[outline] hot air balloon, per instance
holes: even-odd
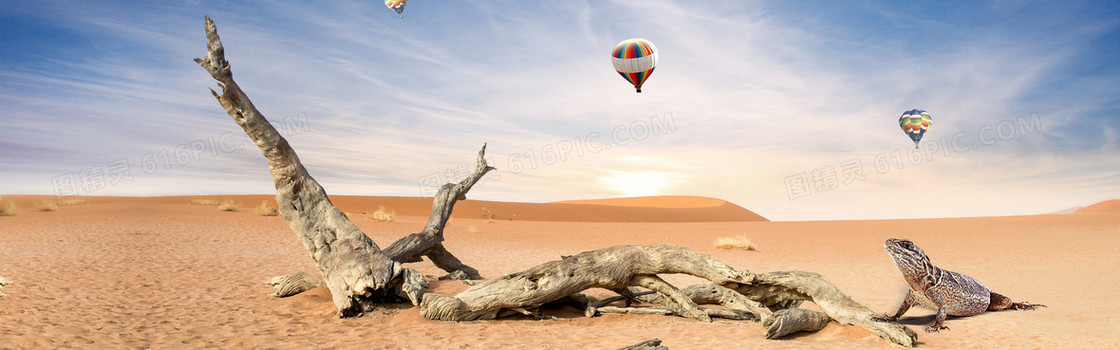
[[[903,131],[912,139],[915,144],[915,148],[918,148],[918,143],[932,123],[932,119],[929,113],[923,110],[914,109],[903,113],[899,120],[899,124]]]
[[[385,5],[390,9],[394,11],[399,14],[402,19],[403,15],[404,8],[408,0],[386,0]]]
[[[636,89],[637,93],[641,93],[641,86],[653,71],[658,62],[658,53],[654,44],[647,40],[639,38],[625,40],[619,43],[612,52],[612,62],[616,70],[621,76],[634,85]]]

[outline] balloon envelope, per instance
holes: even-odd
[[[408,0],[386,0],[385,5],[390,9],[394,11],[398,14],[403,18],[403,14],[404,8]]]
[[[923,110],[914,109],[903,113],[899,120],[899,124],[902,129],[912,140],[917,148],[919,142],[932,123],[932,119],[929,113]]]
[[[639,38],[625,40],[619,43],[612,52],[612,62],[615,69],[621,76],[634,85],[638,93],[640,94],[642,85],[653,71],[658,62],[658,53],[654,44],[647,40]]]

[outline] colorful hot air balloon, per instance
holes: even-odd
[[[903,113],[899,120],[899,124],[903,131],[912,139],[915,144],[915,148],[918,148],[918,143],[932,123],[932,119],[929,113],[923,110],[914,109]]]
[[[654,44],[647,40],[639,38],[623,40],[615,48],[612,53],[612,62],[616,70],[621,76],[634,85],[636,89],[637,93],[641,93],[641,86],[653,71],[658,62],[658,53]]]
[[[399,14],[402,19],[403,15],[404,8],[408,0],[386,0],[385,5],[390,9],[394,11]]]

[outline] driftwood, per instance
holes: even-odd
[[[304,272],[298,272],[290,275],[275,276],[267,280],[265,283],[274,287],[273,297],[286,297],[298,294],[311,289],[324,286],[324,281],[321,277]]]
[[[461,321],[495,319],[504,311],[529,312],[547,303],[559,300],[593,287],[616,289],[638,286],[665,294],[664,306],[676,315],[710,322],[710,317],[678,289],[659,278],[657,274],[683,273],[707,279],[717,284],[748,283],[746,276],[725,264],[697,254],[688,249],[671,245],[652,246],[619,246],[586,252],[543,264],[525,271],[482,282],[453,297],[436,293],[425,294],[420,305],[422,315],[431,320]]]
[[[710,313],[717,312],[722,318],[744,320],[757,320],[767,323],[773,319],[773,312],[769,309],[754,301],[747,298],[733,290],[716,284],[700,284],[683,288],[681,292],[699,305],[711,304],[724,306],[729,310],[713,309],[704,309]],[[663,304],[664,296],[658,293],[636,294],[631,287],[631,292],[635,295],[634,299],[644,303],[655,304]],[[722,317],[726,314],[720,311],[731,311],[733,316]]]
[[[796,332],[815,332],[824,328],[831,320],[828,316],[822,313],[805,309],[793,308],[781,309],[775,312],[775,316],[770,322],[763,322],[763,325],[768,327],[766,335],[766,339],[777,339]]]
[[[678,246],[619,246],[581,253],[496,279],[481,282],[454,297],[428,292],[425,277],[401,264],[420,261],[424,255],[455,278],[482,279],[477,270],[463,264],[442,246],[443,230],[454,206],[491,169],[484,160],[485,146],[478,153],[476,171],[458,184],[445,184],[434,199],[432,213],[423,230],[395,242],[383,251],[331,203],[324,189],[308,173],[289,144],[264,117],[234,81],[213,21],[206,17],[207,56],[195,60],[216,79],[223,93],[210,92],[259,148],[267,160],[276,190],[279,210],[319,268],[319,274],[279,276],[269,280],[276,296],[289,295],[317,286],[328,286],[340,317],[357,316],[372,309],[378,302],[411,300],[427,319],[454,321],[494,319],[512,313],[539,316],[536,310],[549,303],[581,303],[592,314],[607,311],[643,312],[635,308],[610,306],[578,293],[594,286],[617,291],[629,304],[633,301],[660,304],[652,311],[710,322],[712,316],[761,320],[770,327],[767,337],[779,337],[793,332],[818,330],[831,321],[867,328],[887,340],[905,346],[913,346],[917,335],[904,325],[873,321],[876,314],[855,302],[820,275],[806,272],[779,272],[759,274],[738,271],[722,263]],[[656,276],[665,273],[684,273],[710,280],[714,285],[681,290]],[[804,300],[816,303],[823,312],[796,309]],[[723,304],[727,309],[700,309],[698,302]],[[640,287],[656,292],[652,294],[629,288]]]
[[[810,301],[817,305],[828,317],[843,325],[856,325],[869,330],[884,339],[903,346],[912,347],[916,341],[918,335],[909,328],[896,323],[874,321],[878,314],[853,300],[821,275],[809,272],[790,271],[786,272],[774,272],[752,275],[751,283],[734,286],[728,286],[746,297],[774,310],[794,308],[804,301]],[[812,320],[804,318],[803,322]]]
[[[753,313],[769,327],[767,334],[772,339],[800,331],[821,330],[831,319],[845,325],[856,325],[866,328],[887,340],[907,347],[915,345],[916,334],[907,327],[894,323],[877,322],[872,319],[876,314],[854,301],[818,274],[806,272],[777,272],[758,274],[738,271],[722,263],[677,246],[660,245],[656,246],[620,246],[585,252],[540,265],[521,272],[482,282],[455,296],[432,293],[425,294],[420,305],[422,315],[428,319],[450,321],[488,320],[511,314],[538,315],[534,310],[548,304],[564,304],[587,307],[587,316],[603,313],[671,314],[708,322],[713,315],[727,315],[733,319],[744,311]],[[676,273],[688,274],[712,281],[716,286],[702,285],[690,287],[683,291],[661,280],[657,274]],[[578,292],[595,287],[617,291],[622,297],[599,301]],[[637,308],[608,306],[604,304],[625,299],[661,305],[661,308]],[[804,301],[815,302],[824,313],[796,309]],[[700,303],[722,304],[731,310],[710,311],[698,307]],[[651,295],[629,287],[638,286],[657,292]]]
[[[390,260],[400,263],[421,262],[421,256],[426,256],[437,266],[449,273],[437,279],[444,280],[479,280],[483,278],[476,269],[462,263],[442,245],[444,228],[454,205],[459,199],[465,199],[465,195],[481,177],[495,168],[488,166],[485,157],[485,144],[478,154],[476,169],[472,175],[456,184],[445,184],[438,191],[433,202],[433,211],[425,228],[419,233],[415,233],[400,239],[387,248],[383,252]],[[297,272],[289,275],[271,277],[267,283],[274,287],[273,296],[284,297],[301,293],[325,285],[322,281],[317,282],[308,279],[323,278],[303,272]],[[421,289],[419,284],[412,284],[409,298],[415,306],[427,285],[422,278],[416,282],[425,284]]]
[[[669,348],[661,345],[662,341],[659,339],[653,339],[645,341],[632,345],[618,349],[619,350],[668,350]]]
[[[357,316],[373,308],[377,302],[402,300],[402,293],[417,304],[427,284],[420,274],[401,266],[403,262],[419,261],[419,256],[427,256],[439,266],[451,272],[459,270],[478,278],[477,270],[463,264],[442,246],[442,230],[456,200],[462,199],[471,186],[492,168],[486,165],[484,158],[485,147],[479,152],[478,169],[462,183],[443,185],[433,205],[433,214],[424,230],[399,241],[384,252],[331,203],[324,189],[310,176],[289,144],[254,106],[245,93],[234,80],[214,24],[207,15],[205,26],[207,40],[207,56],[195,59],[217,82],[223,93],[211,92],[225,110],[256,144],[268,162],[276,190],[280,213],[300,239],[319,269],[323,284],[330,289],[333,301],[341,317]],[[296,291],[297,287],[279,286],[279,290]]]
[[[4,277],[0,276],[0,297],[5,296],[5,295],[2,290],[4,286],[11,285],[12,283],[11,281]]]

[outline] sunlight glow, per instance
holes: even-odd
[[[661,191],[667,184],[667,179],[664,175],[653,173],[645,173],[623,172],[612,176],[600,179],[608,188],[608,190],[616,192],[628,197],[661,195]]]

